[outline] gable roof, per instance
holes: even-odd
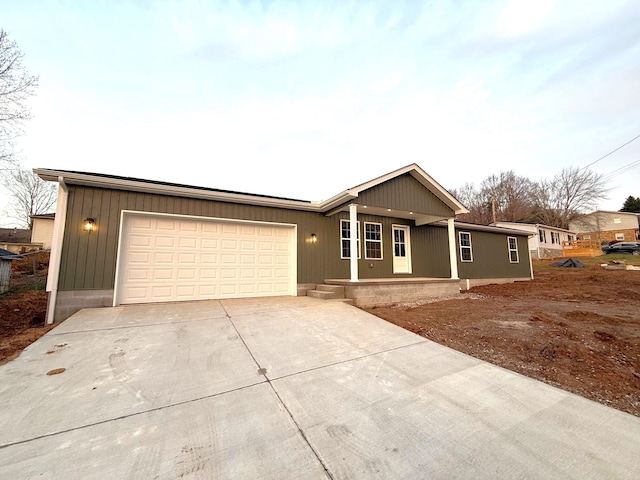
[[[272,196],[172,183],[96,173],[62,170],[40,169],[33,169],[44,181],[55,181],[79,185],[188,197],[272,207],[321,212],[325,213],[334,208],[357,199],[360,192],[405,174],[410,174],[428,190],[436,196],[456,214],[469,212],[464,206],[416,164],[412,164],[346,190],[324,201],[316,202]]]

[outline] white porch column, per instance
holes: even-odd
[[[449,251],[451,274],[451,279],[459,279],[458,269],[457,264],[457,254],[455,232],[454,222],[454,218],[449,218],[447,221],[448,231],[449,247]]]
[[[358,236],[357,219],[357,205],[352,203],[349,207],[350,233],[350,280],[355,282],[359,281],[358,276],[358,255],[357,240]]]
[[[50,293],[47,304],[46,321],[48,325],[53,324],[54,320],[57,297],[59,276],[61,261],[61,255],[66,219],[67,210],[68,190],[63,177],[58,177],[58,189],[56,213],[54,222],[48,275],[47,278],[46,291]]]

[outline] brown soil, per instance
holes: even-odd
[[[601,256],[582,269],[550,267],[548,261],[535,264],[535,281],[477,287],[459,298],[419,305],[370,308],[369,312],[429,339],[457,350],[632,414],[640,416],[640,271],[606,270],[596,264],[606,260]]]
[[[0,366],[19,355],[22,350],[54,327],[45,325],[45,321],[47,298],[47,293],[42,290],[46,279],[48,260],[48,253],[27,256],[22,260],[13,262],[10,284],[11,292],[0,295]]]

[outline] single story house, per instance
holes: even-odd
[[[0,294],[7,292],[9,289],[9,285],[11,273],[11,265],[14,260],[22,259],[23,257],[13,252],[0,248]]]
[[[597,241],[602,244],[614,241],[635,241],[640,238],[639,234],[640,214],[629,212],[609,211],[600,210],[583,215],[570,222],[570,229],[577,232],[579,240],[588,240]]]
[[[497,222],[491,225],[525,231],[531,234],[528,241],[530,254],[532,258],[540,259],[555,258],[563,257],[563,242],[569,242],[577,240],[577,235],[573,231],[541,224],[510,222]]]
[[[41,244],[43,249],[47,250],[51,248],[51,243],[53,235],[53,229],[55,217],[55,213],[49,213],[47,214],[31,215],[32,222],[31,237],[31,242],[34,243]]]
[[[93,173],[43,169],[34,170],[43,180],[59,182],[57,207],[47,288],[50,293],[47,321],[62,320],[81,308],[138,303],[309,294],[327,284],[340,289],[359,306],[415,300],[427,296],[459,292],[461,285],[531,279],[532,273],[526,232],[512,229],[455,223],[455,216],[468,210],[415,163],[346,190],[321,203]]]

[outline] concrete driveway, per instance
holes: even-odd
[[[343,303],[299,297],[131,306],[80,311],[27,349],[20,357],[0,368],[0,478],[124,479],[182,478],[274,479],[565,478],[640,478],[640,419],[442,347]],[[46,375],[56,369],[66,369],[60,374]]]

